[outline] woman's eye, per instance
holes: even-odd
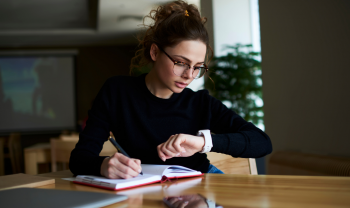
[[[183,63],[179,62],[175,64],[178,66],[182,66],[181,67],[187,66]]]
[[[204,69],[204,66],[196,66],[195,65],[194,70],[200,70]]]

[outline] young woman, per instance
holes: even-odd
[[[100,175],[110,178],[129,178],[137,176],[141,170],[140,164],[172,164],[185,166],[206,173],[223,173],[212,165],[204,153],[210,151],[228,154],[234,157],[256,158],[264,156],[272,151],[271,141],[265,133],[230,110],[218,100],[210,96],[207,90],[202,90],[195,92],[185,87],[196,78],[202,77],[208,70],[206,56],[210,49],[208,34],[204,26],[206,19],[201,17],[197,8],[182,1],[175,1],[159,7],[147,16],[154,20],[140,41],[141,48],[136,54],[133,60],[139,60],[139,66],[151,63],[152,67],[150,72],[137,77],[118,76],[110,78],[104,85],[97,96],[89,113],[89,118],[77,144],[71,154],[70,163],[70,169],[75,174],[89,174]],[[99,157],[104,142],[108,139],[110,132],[114,134],[116,140],[132,158],[128,158],[118,152],[110,157]]]

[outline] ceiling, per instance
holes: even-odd
[[[144,16],[148,14],[151,9],[156,7],[169,1],[170,0],[0,0],[0,47],[18,47],[63,46],[93,45],[116,44],[131,44],[136,43],[135,35],[138,30]],[[199,6],[200,0],[189,0],[188,2]]]

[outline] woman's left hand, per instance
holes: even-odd
[[[173,157],[188,157],[202,150],[204,146],[205,142],[205,141],[203,136],[196,136],[185,134],[178,134],[170,136],[170,137],[167,141],[157,146],[157,149],[159,157],[164,161]]]

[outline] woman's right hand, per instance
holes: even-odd
[[[120,153],[115,153],[113,156],[105,158],[102,163],[100,172],[102,176],[112,179],[126,179],[136,177],[141,171],[141,161],[137,159],[129,158]]]

